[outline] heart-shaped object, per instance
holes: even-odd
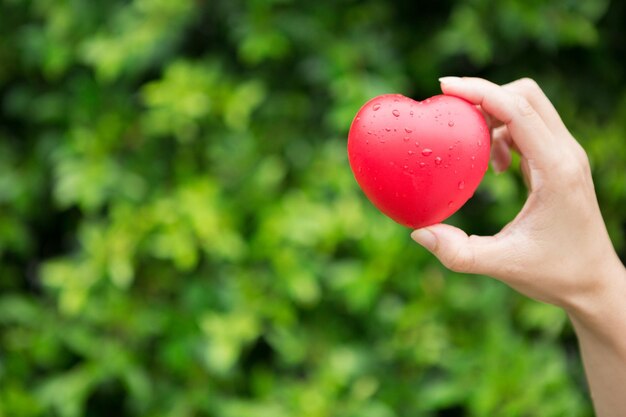
[[[490,150],[490,137],[488,127],[482,114],[474,105],[458,97],[441,95],[419,102],[398,94],[389,94],[376,97],[365,104],[356,115],[350,128],[348,140],[348,155],[351,168],[358,183],[371,202],[382,212],[400,224],[415,229],[441,222],[460,209],[473,194],[487,170]]]

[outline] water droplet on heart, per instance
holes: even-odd
[[[477,146],[479,146],[479,148],[482,144],[481,140],[478,140],[477,142]]]
[[[471,164],[471,169],[472,169],[476,166],[474,164]]]
[[[449,146],[449,150],[453,150],[454,148],[454,146]]]
[[[405,127],[405,132],[409,134],[412,133],[412,129],[406,128]]]
[[[459,190],[463,190],[465,187],[465,183],[464,181],[460,181],[458,184],[458,188]]]
[[[358,171],[360,174],[362,172],[362,168],[363,167],[359,166]]]
[[[452,207],[453,201],[449,201],[448,203],[448,207]]]
[[[400,116],[400,112],[396,109],[395,108],[392,112],[392,113],[395,117],[399,117]]]
[[[417,147],[421,146],[420,145],[420,144],[417,140],[415,143],[416,148]]]
[[[449,121],[448,124],[449,127],[453,127],[454,125],[454,121]]]
[[[432,150],[428,148],[426,148],[422,151],[422,155],[424,156],[428,156],[432,154]]]
[[[385,131],[390,132],[391,130],[391,128],[385,128]]]
[[[410,150],[407,152],[409,156],[412,156],[415,152],[411,150]]]
[[[422,169],[423,168],[427,165],[423,162],[420,162],[419,165]]]
[[[370,135],[373,133],[371,131],[367,131],[367,134]]]
[[[442,162],[442,158],[440,157],[436,157],[435,159],[435,163],[436,165],[440,165]]]
[[[380,109],[381,105],[380,104],[376,104],[373,106],[373,110],[376,111],[378,111]]]
[[[402,139],[406,142],[408,142],[410,139],[410,137],[408,136],[406,136]]]
[[[412,116],[414,115],[414,112],[411,110],[409,114]]]
[[[403,167],[406,171],[409,167],[408,165],[404,165]]]
[[[356,121],[360,121],[360,119],[362,118],[358,117],[357,116]]]
[[[471,160],[474,161],[476,159],[475,156],[471,156]]]

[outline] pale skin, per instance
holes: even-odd
[[[480,107],[492,127],[492,165],[496,171],[506,170],[511,162],[511,152],[520,153],[522,170],[529,189],[527,201],[518,215],[495,236],[469,236],[458,228],[442,223],[414,231],[411,237],[434,254],[446,267],[457,272],[487,275],[502,281],[526,296],[563,308],[567,313],[576,332],[597,417],[618,417],[626,414],[626,270],[614,250],[599,209],[586,153],[566,128],[554,107],[536,83],[528,78],[500,86],[479,78],[443,77],[440,81],[443,94],[458,96]]]

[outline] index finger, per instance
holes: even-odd
[[[474,78],[444,77],[440,79],[442,91],[446,94],[453,95],[464,99],[476,105],[480,105],[482,109],[506,125],[513,140],[525,158],[544,163],[554,161],[558,158],[556,139],[541,117],[529,102],[523,96],[483,79]]]
[[[549,129],[557,135],[568,132],[555,107],[535,81],[529,78],[522,78],[506,84],[502,85],[503,88],[523,96],[528,100],[542,118]]]

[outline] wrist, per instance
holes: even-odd
[[[587,292],[573,299],[564,307],[577,332],[583,330],[594,333],[598,336],[610,339],[622,334],[621,329],[626,330],[626,267],[617,259],[605,268],[597,268],[594,278],[595,285]]]

